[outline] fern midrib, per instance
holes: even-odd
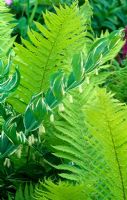
[[[123,177],[120,165],[119,160],[117,153],[117,152],[114,140],[113,136],[112,131],[109,120],[106,120],[107,122],[110,133],[111,138],[113,146],[115,157],[118,167],[120,177],[121,181],[122,188],[123,194],[123,200],[126,200],[126,196],[124,184],[123,179]],[[106,117],[107,119],[107,116]]]
[[[66,18],[68,17],[64,18],[63,22],[61,22],[61,25],[57,34],[55,40],[49,53],[49,56],[48,56],[46,64],[45,64],[43,73],[42,78],[40,89],[39,93],[41,90],[42,92],[43,86],[43,85],[45,78],[44,80],[46,72],[46,71],[50,57],[51,56],[56,43],[57,43],[57,41],[59,37],[59,35],[62,35],[60,34],[61,30],[64,30],[62,29],[64,21],[66,21]]]
[[[46,72],[46,71],[50,57],[51,56],[55,45],[57,41],[56,39],[54,43],[54,45],[53,43],[50,53],[49,51],[49,56],[48,56],[46,64],[45,64],[43,73],[41,82],[40,91],[42,91],[44,80]],[[59,31],[57,35],[58,37],[59,33]]]

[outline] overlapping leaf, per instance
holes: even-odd
[[[99,67],[110,59],[114,57],[119,50],[120,50],[123,43],[122,38],[122,31],[115,31],[108,36],[100,39],[94,43],[93,44],[88,54],[86,61],[83,61],[83,56],[79,54],[75,55],[72,61],[72,71],[69,76],[65,75],[66,74],[61,71],[60,71],[53,75],[51,79],[50,84],[49,90],[45,93],[44,98],[42,98],[43,106],[43,110],[47,110],[45,114],[52,110],[58,104],[61,102],[67,92],[71,89],[76,87],[80,85],[89,74],[92,71]],[[25,126],[27,131],[33,130],[37,129],[43,120],[45,116],[44,113],[41,112],[42,108],[40,110],[40,104],[38,104],[39,98],[40,100],[40,95],[36,95],[33,99],[35,100],[33,101],[32,99],[32,105],[30,101],[30,103],[27,107],[25,114],[24,121]],[[34,109],[36,108],[36,114],[38,111],[39,119],[38,124],[37,121],[36,115]],[[27,121],[30,119],[26,116],[28,116],[32,119],[31,124]]]

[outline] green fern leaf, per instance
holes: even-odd
[[[127,119],[126,117],[127,113],[127,109],[125,105],[120,104],[117,100],[113,99],[111,94],[106,94],[106,90],[101,90],[97,91],[96,97],[91,104],[86,110],[86,119],[88,123],[89,130],[92,134],[102,146],[102,151],[104,156],[104,160],[105,160],[107,164],[108,174],[106,178],[107,178],[105,185],[107,185],[109,188],[114,197],[113,199],[127,199],[127,154],[125,153],[127,150]]]
[[[88,103],[88,99],[89,101],[92,93],[93,87],[92,83],[90,85],[85,87],[83,94],[78,91],[78,89],[77,89],[71,94],[73,99],[73,103],[69,101],[70,96],[67,96],[63,103],[65,109],[64,112],[58,112],[58,116],[55,118],[57,118],[54,123],[50,127],[46,128],[47,132],[46,140],[51,144],[52,144],[54,155],[62,159],[63,159],[63,164],[62,164],[58,166],[54,166],[58,169],[63,171],[64,172],[59,175],[67,179],[78,181],[78,182],[83,181],[86,179],[88,180],[91,173],[91,178],[92,176],[90,168],[91,158],[91,156],[87,154],[89,150],[87,150],[88,144],[87,144],[90,139],[86,134],[87,130],[86,128],[84,115],[83,106]],[[88,139],[85,142],[84,138]]]
[[[41,181],[40,188],[36,188],[35,193],[35,199],[40,200],[82,200],[89,199],[87,195],[87,193],[89,193],[91,189],[89,188],[91,187],[84,184],[79,184],[73,185],[67,182],[59,182],[58,184],[54,184],[52,181],[48,180],[43,183]]]
[[[47,11],[44,17],[46,27],[36,22],[35,23],[40,33],[30,30],[28,32],[29,38],[31,42],[21,39],[25,47],[21,45],[17,44],[15,48],[16,58],[15,62],[19,65],[20,69],[20,73],[22,74],[21,78],[21,82],[20,86],[14,96],[8,101],[19,111],[23,111],[30,100],[33,94],[37,94],[43,90],[44,92],[49,86],[50,78],[51,74],[55,72],[59,69],[63,69],[67,72],[71,70],[71,60],[74,54],[82,50],[87,34],[87,22],[90,18],[91,12],[86,16],[84,17],[81,10],[75,5],[77,4],[72,4],[71,8],[67,6],[63,7],[61,5],[59,10],[55,6],[56,14]],[[84,12],[91,9],[89,5],[84,8]]]
[[[85,88],[80,95],[77,95],[77,90],[73,97],[73,103],[69,103],[69,100],[66,98],[63,103],[65,108],[64,112],[59,112],[59,115],[53,124],[53,126],[47,129],[48,141],[52,144],[54,155],[62,159],[62,164],[58,166],[55,166],[57,169],[62,170],[61,176],[66,179],[73,180],[79,182],[84,180],[88,180],[94,184],[96,189],[95,192],[90,194],[91,199],[95,198],[101,200],[105,199],[124,200],[127,198],[127,156],[125,152],[127,151],[127,116],[127,110],[126,106],[113,99],[113,95],[109,93],[107,94],[104,89],[93,90],[90,94]]]

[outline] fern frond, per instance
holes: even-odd
[[[80,181],[87,180],[92,181],[96,188],[96,192],[94,194],[90,194],[91,198],[93,197],[97,199],[110,199],[119,200],[117,199],[125,200],[127,197],[127,153],[126,155],[127,147],[127,116],[127,109],[125,105],[119,103],[117,100],[113,99],[112,94],[108,93],[108,95],[104,89],[99,89],[93,91],[92,95],[87,95],[89,100],[83,102],[83,97],[85,97],[85,92],[81,93],[79,98],[77,94],[74,97],[74,101],[72,105],[68,102],[67,98],[64,102],[65,111],[60,114],[61,118],[59,120],[54,122],[55,129],[52,128],[52,134],[56,137],[55,144],[53,142],[54,155],[62,159],[62,164],[56,167],[57,169],[62,170],[63,173],[60,174],[62,177],[80,182]]]
[[[15,38],[11,38],[11,34],[14,26],[14,22],[13,24],[14,18],[13,16],[10,12],[9,14],[9,9],[10,8],[6,7],[4,0],[1,0],[0,3],[0,58],[1,58],[7,54],[9,50],[12,46],[14,42]]]
[[[88,143],[90,139],[88,134],[87,136],[87,129],[85,124],[85,120],[83,106],[89,102],[92,97],[93,93],[92,95],[93,86],[91,83],[89,86],[85,86],[83,89],[82,93],[77,89],[71,93],[73,99],[73,103],[69,101],[69,96],[65,99],[63,103],[64,107],[64,112],[58,112],[58,116],[56,116],[56,118],[52,126],[46,128],[47,133],[46,137],[46,141],[50,144],[52,144],[54,155],[62,159],[63,159],[63,164],[62,164],[58,166],[54,166],[58,169],[63,171],[64,172],[59,175],[67,179],[74,180],[78,182],[83,181],[86,179],[89,180],[91,174],[91,178],[92,176],[92,170],[91,161],[91,157],[88,153],[91,147],[88,147]],[[92,150],[96,152],[96,149]],[[93,141],[93,145],[94,143],[96,141]]]
[[[105,90],[101,90],[97,91],[96,97],[91,104],[86,110],[86,117],[88,124],[89,130],[92,134],[102,146],[102,151],[104,156],[104,160],[106,161],[108,167],[108,171],[107,180],[105,184],[108,186],[111,192],[114,196],[114,199],[127,199],[127,153],[126,155],[127,147],[127,119],[126,114],[127,116],[127,110],[126,106],[120,104],[117,100],[113,99],[111,94],[109,93],[107,94]]]
[[[91,190],[90,186],[88,186],[83,183],[74,185],[69,183],[70,182],[59,182],[58,184],[54,184],[51,180],[46,180],[43,184],[43,182],[40,183],[40,187],[35,189],[35,199],[40,200],[82,200],[89,199],[87,195],[90,191]]]
[[[91,11],[88,16],[83,17],[83,11],[79,10],[79,9],[75,3],[70,7],[67,6],[63,7],[61,5],[59,10],[55,6],[56,14],[47,11],[44,17],[46,27],[36,22],[35,23],[40,33],[32,30],[28,31],[30,42],[22,39],[24,46],[16,44],[15,51],[17,56],[15,62],[19,65],[21,74],[22,74],[21,78],[21,82],[20,86],[14,96],[9,102],[13,104],[15,108],[19,111],[23,111],[26,106],[30,100],[32,95],[38,93],[47,89],[48,88],[51,74],[55,72],[59,69],[64,69],[64,71],[71,71],[71,60],[73,55],[77,52],[82,51],[84,43],[86,39],[87,33],[87,21],[91,15]],[[83,10],[91,10],[90,6],[86,6]]]

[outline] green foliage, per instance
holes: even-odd
[[[71,0],[54,0],[56,1],[52,0],[43,0],[39,2],[44,5],[46,4],[46,5],[59,4],[68,4],[74,2]]]
[[[55,7],[55,13],[47,11],[44,15],[45,25],[35,22],[37,29],[36,31],[29,29],[28,34],[29,40],[22,39],[22,44],[15,44],[15,49],[14,62],[19,65],[20,77],[18,70],[10,78],[10,57],[8,60],[8,65],[3,65],[7,62],[0,62],[0,132],[0,188],[1,198],[5,200],[9,194],[9,199],[14,199],[14,194],[16,189],[15,200],[20,200],[33,199],[33,186],[41,179],[42,183],[36,190],[36,199],[48,199],[52,200],[61,199],[97,199],[101,200],[106,199],[126,199],[126,155],[122,155],[122,151],[126,151],[126,131],[127,126],[126,117],[127,110],[125,105],[121,105],[103,90],[94,90],[95,84],[102,83],[104,79],[109,73],[104,73],[102,68],[106,67],[110,63],[106,63],[115,57],[123,45],[123,30],[115,31],[108,35],[104,34],[99,38],[94,39],[92,33],[90,19],[92,14],[90,5],[87,1],[80,9],[77,4],[73,3],[70,7],[66,5]],[[33,19],[37,4],[36,4],[30,17],[29,11],[25,12],[28,18],[28,24]],[[98,74],[99,71],[100,75],[93,79],[93,75]],[[21,81],[17,90],[17,88],[21,75]],[[9,94],[15,91],[11,98]],[[68,182],[62,181],[66,178]],[[58,175],[60,175],[60,182],[58,176]],[[33,185],[29,185],[31,181]],[[55,182],[50,181],[51,179]]]
[[[8,9],[5,5],[4,0],[1,0],[0,3],[0,59],[8,53],[14,42],[15,38],[12,38],[11,35],[14,25],[14,19],[12,14],[10,13],[9,12],[9,7]]]
[[[90,191],[90,186],[85,185],[84,183],[80,184],[77,184],[73,185],[68,182],[59,182],[58,184],[54,184],[51,180],[46,180],[43,184],[43,182],[40,183],[40,187],[36,188],[35,193],[35,199],[40,200],[75,200],[73,199],[78,200],[89,199],[87,195],[88,191]]]
[[[89,15],[83,16],[82,12],[91,9],[89,6],[85,6],[85,10],[81,10],[73,3],[71,7],[65,6],[66,7],[55,8],[56,14],[47,11],[47,12],[44,16],[46,27],[45,27],[40,24],[36,22],[36,25],[41,33],[36,32],[30,29],[28,33],[31,43],[25,40],[21,40],[25,46],[24,48],[22,45],[17,44],[15,49],[16,57],[15,59],[20,68],[20,73],[22,74],[21,78],[21,82],[19,87],[13,98],[9,102],[19,111],[24,111],[25,108],[33,94],[35,94],[45,90],[49,87],[49,83],[51,74],[55,72],[59,69],[63,69],[66,71],[70,71],[71,67],[71,60],[73,55],[77,52],[81,51],[87,35],[87,23],[91,16],[91,12],[89,12]]]
[[[0,159],[1,159],[7,156],[11,153],[15,151],[15,147],[10,141],[5,134],[1,134],[0,137]]]
[[[102,148],[102,152],[104,156],[104,160],[106,161],[107,165],[104,170],[108,171],[108,175],[106,177],[107,181],[106,179],[105,186],[106,184],[109,188],[113,197],[113,199],[126,199],[127,197],[127,189],[126,182],[127,178],[126,174],[127,162],[126,154],[122,153],[125,152],[127,148],[127,144],[126,142],[127,138],[126,131],[127,124],[127,120],[126,116],[127,110],[126,106],[120,104],[117,100],[113,99],[111,94],[110,93],[106,94],[105,90],[101,90],[97,92],[97,93],[95,101],[93,100],[90,106],[87,108],[86,113],[86,119],[88,123],[89,132],[95,137],[100,144]],[[102,164],[103,166],[103,161]],[[112,185],[113,182],[113,187]]]
[[[47,134],[46,139],[47,137],[47,141],[52,148],[53,146],[53,156],[54,155],[62,159],[62,164],[58,166],[54,166],[58,169],[64,171],[59,175],[65,178],[70,180],[74,180],[78,182],[86,180],[89,180],[89,170],[87,170],[87,164],[89,167],[89,165],[91,158],[87,153],[87,135],[85,139],[85,134],[87,130],[85,124],[85,120],[83,111],[83,107],[88,101],[91,95],[93,89],[93,85],[89,85],[89,88],[87,85],[83,90],[83,94],[79,92],[82,92],[81,88],[77,89],[69,95],[67,97],[63,102],[64,110],[63,112],[59,111],[58,112],[58,117],[57,114],[55,120],[50,127],[46,129]],[[72,101],[68,101],[71,99],[72,97]]]
[[[8,63],[5,67],[4,64],[1,60],[0,63],[0,103],[4,102],[5,100],[9,95],[11,93],[15,91],[19,84],[20,79],[20,75],[18,70],[16,68],[16,72],[13,75],[9,77],[10,68],[11,62],[9,57],[8,62]]]
[[[24,190],[22,186],[20,186],[18,190],[16,192],[14,200],[34,200],[35,198],[33,196],[34,192],[34,188],[31,183],[29,186],[27,183],[24,188]],[[9,196],[8,200],[12,200],[13,199]]]
[[[76,200],[89,199],[88,195],[91,190],[92,192],[92,188],[90,184],[86,185],[85,183],[75,184],[71,184],[68,182],[60,182],[56,184],[54,183],[50,180],[45,180],[44,182],[40,182],[36,187],[34,191],[34,188],[31,183],[30,185],[26,184],[24,188],[24,190],[22,186],[20,186],[15,195],[15,196],[14,200],[36,200],[34,199],[41,200],[71,200],[75,199]],[[8,200],[12,200],[13,199],[9,196]]]
[[[123,44],[123,41],[121,40],[122,32],[120,31],[118,32],[116,31],[112,33],[109,36],[101,38],[95,41],[91,46],[91,48],[88,53],[87,58],[83,62],[82,55],[74,56],[72,63],[73,64],[72,68],[73,70],[68,77],[63,71],[59,71],[51,77],[50,86],[49,90],[44,94],[45,93],[40,93],[32,97],[32,98],[26,109],[24,117],[24,124],[26,133],[37,129],[41,124],[47,114],[51,114],[53,108],[57,106],[69,90],[80,85],[86,76],[86,72],[88,74],[96,68],[102,65],[110,59],[112,59],[120,49]]]
[[[127,78],[126,80],[127,75],[127,71],[126,67],[113,72],[108,78],[106,82],[106,87],[107,85],[108,90],[110,90],[115,94],[115,98],[120,100],[122,102],[127,102]]]
[[[104,89],[99,89],[92,92],[93,94],[89,95],[88,101],[82,101],[85,94],[85,92],[81,93],[79,99],[78,95],[74,95],[74,105],[72,106],[69,105],[68,101],[64,101],[65,111],[61,113],[61,117],[58,121],[54,122],[55,130],[52,132],[59,142],[57,145],[53,145],[54,151],[54,155],[61,158],[63,162],[62,164],[56,167],[61,170],[66,172],[59,175],[67,179],[71,179],[79,181],[85,180],[90,181],[94,184],[96,189],[94,193],[88,194],[91,196],[92,194],[94,198],[99,199],[126,199],[127,193],[126,186],[127,179],[126,172],[127,164],[127,156],[122,152],[126,152],[127,148],[127,142],[126,144],[127,137],[126,133],[127,123],[126,112],[127,114],[127,109],[125,105],[121,105],[119,102],[114,99],[110,93],[107,94]]]
[[[126,1],[112,0],[94,0],[90,0],[90,2],[93,8],[93,23],[92,25],[97,34],[101,34],[100,33],[102,29],[104,30],[109,29],[110,31],[115,30],[121,27],[125,27],[127,23],[127,18],[126,14],[127,10],[127,3]]]
[[[20,38],[18,37],[22,36],[24,38],[28,38],[27,35],[28,27],[35,28],[35,26],[33,22],[34,20],[39,22],[43,23],[44,21],[43,17],[41,15],[47,11],[45,10],[49,10],[54,12],[54,8],[53,7],[54,5],[59,7],[59,5],[63,4],[71,5],[72,2],[74,2],[74,0],[32,0],[28,1],[24,0],[13,0],[13,2],[11,6],[11,11],[16,15],[17,21],[17,26],[16,26],[14,31],[13,32],[14,35],[18,35],[17,41],[20,41]]]

